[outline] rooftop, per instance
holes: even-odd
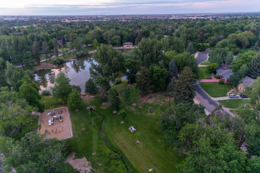
[[[239,81],[242,82],[243,82],[243,87],[249,86],[253,85],[251,84],[256,80],[251,78],[247,76],[241,80]]]

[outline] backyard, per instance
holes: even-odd
[[[212,97],[223,97],[227,96],[227,92],[231,90],[232,89],[232,85],[230,84],[219,84],[216,82],[204,82],[199,84],[205,92],[206,92]]]
[[[210,61],[204,61],[199,65],[209,65],[210,63]]]
[[[167,172],[177,172],[175,166],[177,164],[184,160],[184,156],[179,156],[171,147],[166,151],[163,139],[163,134],[160,128],[159,121],[162,112],[168,108],[169,104],[165,101],[167,97],[162,94],[159,98],[155,99],[152,103],[140,103],[135,107],[130,103],[124,102],[123,91],[128,88],[127,83],[125,82],[112,87],[119,91],[123,106],[127,113],[124,124],[121,124],[122,119],[120,115],[113,114],[113,109],[107,106],[102,106],[102,102],[99,98],[83,97],[85,107],[90,106],[95,106],[95,110],[93,114],[95,124],[92,128],[91,116],[88,110],[84,108],[78,112],[70,111],[73,133],[73,138],[67,140],[68,148],[68,153],[75,151],[77,159],[85,156],[91,163],[93,168],[99,172],[126,172],[126,169],[123,163],[117,155],[110,150],[120,153],[130,172],[148,172],[148,169],[156,167],[158,173]],[[53,97],[44,97],[43,100],[46,101],[46,107],[53,105],[56,107],[62,106],[60,100],[56,105]],[[101,114],[104,118],[103,125],[103,134],[110,149],[106,147],[100,133],[100,126],[102,121]],[[138,131],[131,133],[128,128],[133,125]],[[154,113],[147,113],[150,106]],[[139,140],[139,145],[135,142]]]

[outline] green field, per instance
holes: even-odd
[[[104,136],[109,147],[122,155],[123,159],[131,173],[138,172],[150,172],[147,170],[156,167],[158,173],[177,172],[175,165],[184,160],[184,156],[179,156],[171,147],[166,151],[163,139],[163,134],[160,128],[159,121],[162,112],[164,112],[168,107],[168,103],[166,102],[162,104],[162,100],[167,96],[162,95],[152,103],[140,103],[141,108],[132,106],[130,103],[128,104],[124,101],[121,106],[127,111],[127,115],[124,121],[125,123],[121,125],[122,118],[118,115],[112,113],[113,109],[109,107],[102,107],[102,101],[98,98],[84,98],[85,106],[95,106],[95,110],[104,117],[103,128]],[[93,115],[95,124],[92,128],[91,117],[88,110],[85,109],[78,112],[70,111],[73,131],[73,138],[67,140],[68,148],[68,153],[75,151],[78,158],[86,157],[91,163],[93,168],[99,172],[127,172],[120,158],[105,146],[100,133],[100,127],[102,119],[97,113],[93,112]],[[48,105],[54,104],[56,107],[61,106],[61,101],[55,102],[53,97],[43,97],[43,100],[47,101]],[[126,81],[112,87],[116,89],[122,94],[124,90],[128,88]],[[137,131],[132,133],[127,129],[131,126],[136,127]],[[150,106],[154,113],[151,114],[147,112]],[[141,140],[139,144],[136,143],[137,140]],[[124,99],[125,98],[121,95],[120,98]],[[98,165],[102,163],[102,167]],[[82,128],[86,128],[83,131]],[[94,155],[91,153],[97,153]]]
[[[200,70],[202,75],[201,75],[200,79],[206,79],[210,78],[211,74],[210,71],[208,71],[207,67],[199,67]]]
[[[227,96],[227,92],[231,90],[232,89],[232,85],[230,84],[226,84],[222,85],[215,82],[203,82],[205,83],[200,83],[200,85],[203,89],[206,92],[212,97],[223,97]]]
[[[242,55],[243,54],[249,51],[249,49],[247,48],[243,49],[241,51]]]
[[[210,63],[210,61],[204,61],[199,65],[209,65]]]
[[[225,107],[234,109],[242,105],[250,103],[249,102],[249,100],[239,99],[233,99],[228,100],[223,100],[218,102]]]

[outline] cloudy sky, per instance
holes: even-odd
[[[96,15],[139,14],[173,14],[196,13],[212,13],[235,12],[260,12],[260,0],[0,0],[0,15]]]

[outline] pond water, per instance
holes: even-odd
[[[70,80],[70,84],[72,85],[76,85],[80,86],[82,92],[86,91],[85,90],[85,85],[86,81],[90,78],[90,74],[89,69],[91,65],[90,63],[93,59],[89,56],[85,57],[80,58],[73,60],[75,61],[68,62],[58,66],[58,68],[49,70],[44,70],[40,71],[35,74],[34,75],[33,80],[36,84],[37,83],[41,90],[50,90],[51,92],[51,88],[52,86],[53,88],[55,79],[59,73],[64,73]]]

